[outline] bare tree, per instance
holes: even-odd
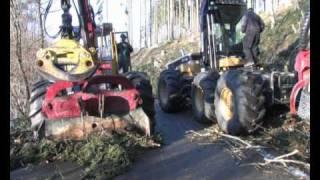
[[[44,2],[27,0],[27,1],[10,0],[10,70],[10,118],[18,118],[22,116],[26,116],[28,112],[28,101],[30,97],[30,82],[34,81],[39,77],[35,70],[34,62],[37,50],[45,45],[45,41],[40,22],[40,16],[41,6],[39,9],[39,4]]]
[[[148,23],[149,27],[149,44],[151,47],[153,42],[152,41],[152,26],[153,28],[152,24],[153,20],[152,11],[152,0],[149,0],[149,25]]]
[[[28,100],[30,96],[30,92],[29,83],[25,71],[22,64],[23,59],[22,56],[22,39],[21,20],[21,9],[17,3],[16,0],[10,0],[10,20],[13,22],[15,38],[16,46],[16,50],[15,54],[17,58],[17,62],[19,66],[21,72],[25,87],[26,91],[27,98]]]
[[[173,40],[174,38],[174,27],[173,29],[174,23],[174,0],[170,0],[169,15],[170,13],[169,17],[169,21],[170,31],[169,30],[170,36],[170,40]]]
[[[43,23],[42,19],[41,6],[41,2],[42,2],[41,0],[37,0],[38,12],[39,25],[40,33],[40,39],[41,37],[40,42],[41,40],[40,47],[43,48],[44,48],[44,36]]]
[[[167,24],[167,40],[170,40],[170,35],[169,37],[170,29],[170,0],[165,0],[166,4],[166,10]]]
[[[196,22],[196,27],[195,25],[196,29],[196,32],[199,32],[200,31],[199,26],[199,2],[200,4],[199,0],[196,0],[196,10],[195,14]]]
[[[179,33],[178,31],[179,36],[177,37],[181,38],[181,32],[182,22],[181,24],[182,20],[182,5],[181,0],[179,0],[178,3],[178,21]]]
[[[147,40],[148,42],[147,38],[148,40],[147,36],[148,38],[147,34],[147,30],[148,32],[147,27],[148,27],[147,24],[147,16],[148,18],[147,14],[148,10],[147,12],[147,0],[144,0],[144,41],[145,39],[144,44],[145,45],[143,46],[148,47],[148,45]]]

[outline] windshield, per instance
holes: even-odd
[[[98,37],[98,48],[99,46],[98,51],[99,59],[103,61],[112,61],[112,47],[110,35],[106,35],[108,36],[102,36]]]
[[[239,47],[237,46],[241,45],[242,40],[244,36],[244,35],[241,31],[241,24],[240,22],[237,24],[229,24],[215,23],[213,28],[214,30],[215,41],[216,47],[218,49],[216,49],[219,54],[224,54],[235,53],[235,51],[239,50]]]

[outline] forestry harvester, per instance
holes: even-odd
[[[289,106],[291,90],[297,81],[297,77],[295,72],[267,70],[258,64],[254,66],[244,67],[245,61],[242,48],[241,25],[241,20],[247,8],[246,3],[242,0],[208,0],[208,5],[205,10],[206,24],[206,28],[201,35],[201,52],[197,53],[185,54],[181,57],[168,63],[165,70],[161,72],[158,84],[158,90],[159,102],[162,110],[168,113],[172,113],[185,110],[187,105],[191,104],[194,118],[200,122],[217,122],[221,129],[227,133],[236,135],[254,132],[263,122],[267,108],[277,104]],[[297,89],[308,86],[308,68],[303,68],[305,73],[300,74],[301,78],[306,80],[298,82]],[[296,90],[291,98],[295,98],[298,90]]]
[[[69,12],[71,5],[70,0],[61,0],[61,7],[63,11],[62,18],[62,24],[60,28],[61,39],[49,47],[38,50],[35,66],[43,79],[33,85],[30,102],[30,112],[29,114],[36,137],[47,137],[55,139],[82,139],[92,132],[97,131],[112,131],[135,130],[139,131],[147,136],[151,135],[154,125],[153,121],[154,111],[152,89],[149,79],[146,73],[138,72],[130,72],[123,74],[119,74],[117,66],[118,62],[116,41],[114,32],[111,23],[104,23],[100,25],[96,25],[94,18],[95,15],[93,9],[88,0],[78,0],[77,5],[72,1],[77,13],[79,20],[79,27],[77,28],[72,26],[72,17]],[[44,17],[45,21],[53,0],[50,0]],[[83,45],[79,44],[79,40],[83,40]]]

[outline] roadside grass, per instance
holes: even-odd
[[[299,0],[296,6],[299,8],[291,7],[285,10],[279,12],[275,12],[273,27],[271,20],[271,14],[261,14],[261,16],[265,21],[265,29],[261,35],[260,43],[260,47],[261,53],[259,58],[261,63],[268,64],[271,69],[280,70],[288,69],[289,71],[293,70],[296,55],[298,52],[298,45],[301,26],[303,15],[308,5],[308,0]]]

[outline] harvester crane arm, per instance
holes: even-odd
[[[76,6],[76,3],[72,0],[73,5],[77,13],[77,14],[79,21],[79,32],[81,33],[81,37],[83,40],[85,49],[86,48],[92,48],[90,47],[96,48],[97,44],[96,43],[96,39],[95,30],[96,26],[94,20],[94,14],[93,9],[89,3],[89,0],[79,0],[77,1],[78,5],[78,9]],[[74,39],[75,37],[74,31],[72,24],[72,16],[69,12],[69,11],[71,7],[71,1],[69,0],[61,0],[60,2],[63,13],[61,16],[62,20],[62,24],[59,31],[56,35],[52,36],[48,34],[46,28],[44,28],[47,35],[52,38],[56,38],[61,33],[61,37],[67,39]],[[45,16],[44,15],[45,20],[43,21],[46,21],[47,16],[51,7],[53,0],[50,0],[46,9]]]
[[[96,29],[96,25],[94,19],[94,14],[92,6],[89,4],[89,0],[78,0],[79,11],[80,21],[80,26],[82,30],[82,37],[84,41],[84,46],[87,48],[91,48],[91,47],[95,48],[97,47],[95,29]]]

